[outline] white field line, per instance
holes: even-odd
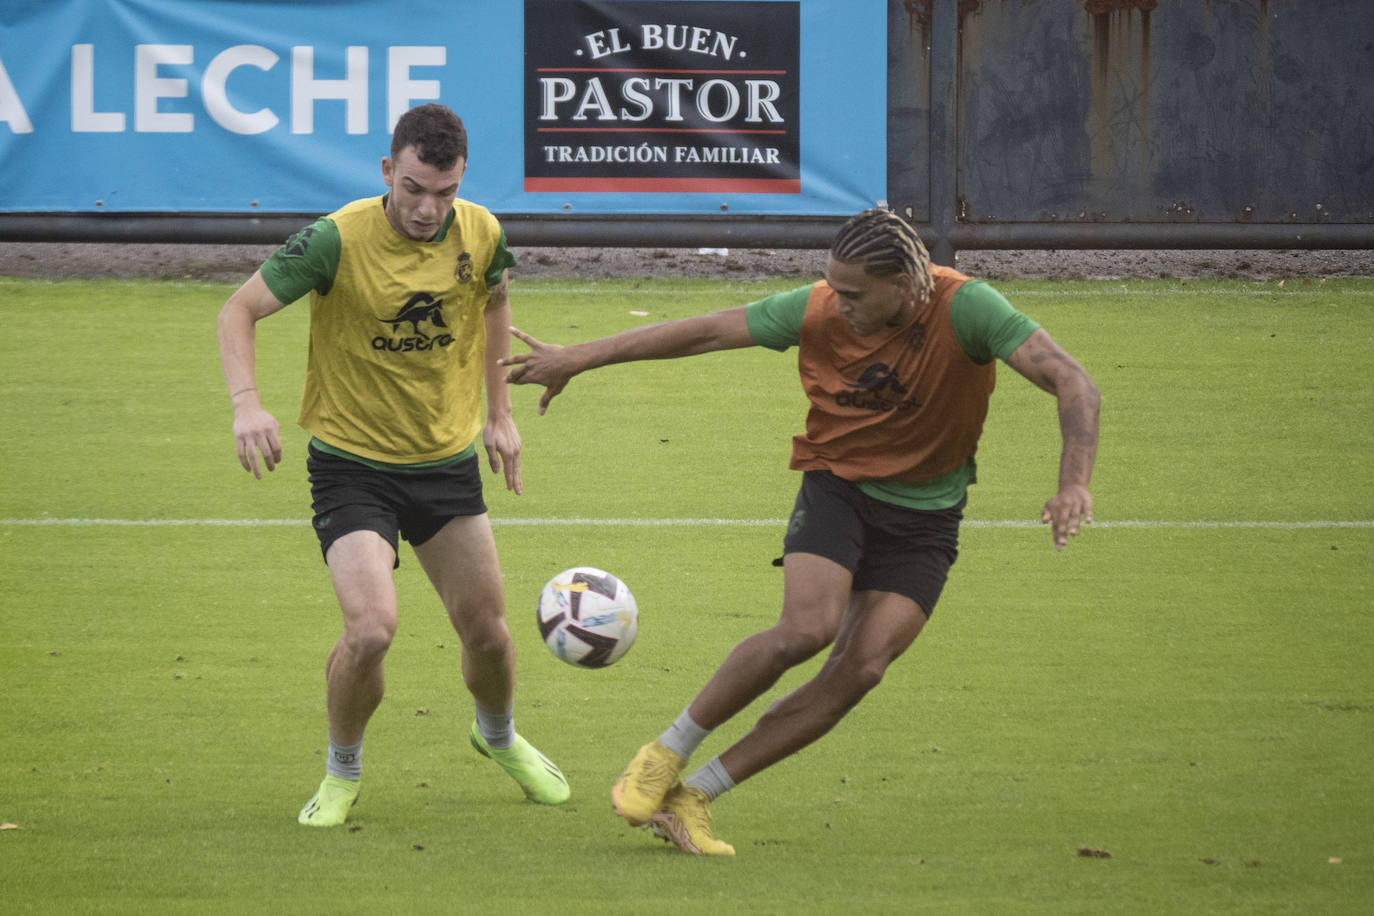
[[[37,517],[33,518],[0,518],[0,527],[263,527],[307,526],[310,521],[303,519],[142,519]],[[675,518],[601,518],[567,517],[563,518],[493,518],[493,525],[529,527],[541,526],[638,527],[783,527],[787,519]],[[1171,529],[1307,529],[1374,528],[1374,520],[1207,521],[1203,520],[1106,520],[1093,523],[1092,528]],[[1031,528],[1043,527],[1038,520],[998,520],[965,519],[961,527],[974,529]]]
[[[1019,287],[1015,281],[1002,281],[993,285],[1009,297],[1056,297],[1071,298],[1132,295],[1160,297],[1170,295],[1248,297],[1313,296],[1355,296],[1370,297],[1374,293],[1366,289],[1328,288],[1314,284],[1297,288],[1277,287],[1273,281],[1253,281],[1256,287],[1236,289],[1199,288],[1191,285],[1140,287],[1125,285],[1099,285],[1089,288],[1045,289],[1026,289]],[[617,295],[638,296],[684,297],[701,296],[721,297],[720,289],[682,289],[646,287],[635,289],[619,289],[609,290]],[[608,293],[606,287],[524,287],[512,286],[513,294],[517,290],[525,297],[552,295],[587,295]],[[764,281],[748,287],[732,287],[747,294]],[[1066,283],[1080,284],[1086,281],[1066,281]],[[1112,284],[1108,281],[1095,281],[1099,284]]]

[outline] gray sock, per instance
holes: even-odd
[[[684,709],[671,726],[660,735],[659,742],[686,761],[711,732],[695,723],[690,716],[687,709]]]
[[[360,780],[361,772],[361,740],[356,744],[348,746],[339,746],[330,738],[326,766],[326,773],[335,777],[356,781]]]
[[[480,733],[490,748],[506,748],[511,746],[515,734],[513,726],[513,711],[502,714],[491,714],[476,706],[476,719]]]
[[[734,782],[724,768],[718,756],[713,758],[684,780],[685,784],[698,788],[705,792],[709,799],[713,800],[736,786]]]

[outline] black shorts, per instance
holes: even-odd
[[[822,556],[843,566],[853,574],[852,589],[890,591],[914,600],[929,617],[933,610],[958,554],[958,531],[966,501],[944,510],[925,510],[903,507],[868,496],[854,483],[842,479],[828,471],[806,471],[784,539],[784,553],[807,553]]]
[[[359,530],[375,531],[398,549],[398,531],[413,547],[423,544],[455,517],[480,515],[488,511],[483,500],[479,463],[476,455],[450,466],[414,471],[383,471],[309,447],[307,465],[312,494],[313,526],[320,542],[322,554],[341,536]]]

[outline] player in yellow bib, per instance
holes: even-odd
[[[398,603],[393,578],[400,536],[406,538],[435,588],[462,643],[462,674],[477,711],[468,738],[476,751],[500,764],[535,803],[559,804],[571,794],[561,771],[513,730],[514,650],[506,619],[498,556],[483,498],[476,442],[480,434],[493,472],[503,473],[508,490],[521,492],[520,440],[500,359],[509,354],[508,269],[515,264],[498,221],[488,210],[456,197],[467,163],[467,133],[459,117],[442,105],[413,108],[398,120],[381,174],[389,193],[352,202],[298,232],[228,299],[217,320],[221,360],[234,411],[233,430],[240,462],[258,478],[283,460],[279,423],[262,405],[255,377],[255,324],[307,294],[310,302],[309,356],[299,422],[311,435],[307,459],[317,536],[342,610],[343,631],[327,657],[326,674],[329,750],[324,781],[297,816],[301,824],[330,827],[344,822],[359,793],[363,731],[384,695],[383,661],[397,627]]]

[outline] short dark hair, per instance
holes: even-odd
[[[837,261],[862,264],[866,272],[875,276],[887,277],[904,273],[910,275],[919,301],[927,299],[935,287],[929,271],[930,255],[912,226],[893,212],[882,208],[871,208],[848,219],[834,238],[829,254]]]
[[[467,133],[461,118],[445,106],[437,103],[430,103],[410,109],[398,119],[393,134],[391,146],[391,157],[393,161],[404,148],[414,146],[419,161],[441,169],[453,168],[459,158],[466,159],[468,154]]]

